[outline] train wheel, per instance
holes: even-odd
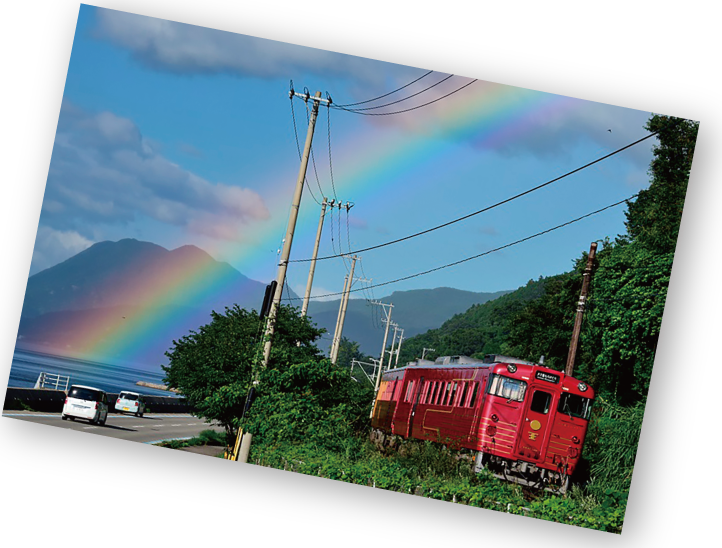
[[[560,472],[558,478],[558,484],[556,480],[552,483],[548,483],[547,491],[557,494],[561,495],[565,495],[570,485],[570,475],[566,474]]]
[[[475,473],[480,473],[486,466],[488,462],[488,455],[481,451],[478,451],[474,463],[474,467],[473,469]]]

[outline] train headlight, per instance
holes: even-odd
[[[493,422],[498,422],[499,419],[497,415],[496,414],[492,414],[491,417],[490,417]]]
[[[571,439],[574,444],[578,444],[580,443],[580,439],[576,436],[573,436]]]
[[[578,385],[578,389],[582,392],[585,392],[588,388],[588,387],[584,382],[580,382]]]
[[[577,458],[579,454],[579,452],[578,448],[574,447],[569,447],[568,452],[569,456],[572,458]]]
[[[513,374],[514,373],[518,370],[517,369],[516,365],[512,364],[507,364],[507,370],[508,372]]]
[[[493,437],[496,433],[497,429],[496,426],[492,425],[489,425],[486,430],[487,434],[491,437]]]

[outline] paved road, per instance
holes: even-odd
[[[202,420],[187,414],[160,414],[146,413],[142,418],[126,415],[108,414],[105,426],[92,425],[83,420],[62,420],[59,413],[28,412],[22,411],[3,411],[2,416],[86,432],[144,443],[153,443],[164,440],[189,438],[194,437],[203,430],[210,429],[222,431],[221,427],[206,423]]]

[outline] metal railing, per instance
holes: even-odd
[[[69,384],[70,377],[57,374],[41,372],[39,375],[34,387],[36,389],[48,389],[63,390],[67,392]]]

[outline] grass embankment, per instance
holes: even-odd
[[[542,491],[533,491],[500,480],[486,473],[473,474],[470,460],[459,459],[457,453],[430,442],[404,442],[402,450],[392,456],[383,456],[371,443],[359,441],[355,446],[347,448],[342,454],[328,451],[313,444],[296,444],[258,445],[253,447],[249,461],[261,465],[316,476],[484,508],[615,533],[621,533],[627,499],[610,492],[595,493],[595,489],[575,486],[564,496]]]
[[[617,491],[609,488],[613,482],[603,476],[589,482],[583,488],[575,484],[565,496],[543,491],[533,490],[499,480],[487,473],[473,474],[471,459],[436,443],[405,440],[393,455],[384,455],[368,441],[355,437],[333,444],[333,448],[315,443],[282,442],[252,445],[249,462],[264,466],[425,497],[615,533],[621,533],[626,507],[626,490]],[[159,446],[175,449],[205,445],[217,446],[221,450],[226,444],[225,433],[205,429],[195,438],[162,442]]]

